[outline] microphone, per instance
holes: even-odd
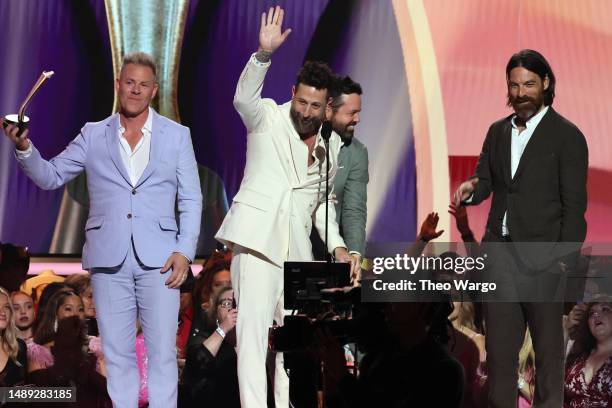
[[[332,129],[332,125],[330,121],[324,121],[322,124],[321,131],[321,135],[325,142],[327,143],[329,140],[331,136]]]

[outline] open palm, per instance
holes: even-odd
[[[282,44],[290,33],[292,29],[287,29],[283,32],[281,32],[284,14],[284,10],[278,6],[275,8],[270,8],[268,13],[262,13],[259,40],[260,49],[272,53]]]

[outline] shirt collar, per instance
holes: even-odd
[[[526,128],[530,128],[528,129],[535,128],[539,124],[543,117],[547,112],[549,108],[549,106],[545,106],[542,110],[535,115],[526,122]],[[513,128],[517,129],[517,124],[516,126],[515,120],[517,116],[515,115],[514,115],[511,120],[511,124]]]
[[[152,133],[152,124],[154,111],[150,106],[148,109],[148,114],[147,119],[141,131],[145,131],[149,133]],[[125,129],[122,125],[120,120],[118,117],[119,121],[119,131],[120,131],[122,135],[125,131]],[[119,115],[119,113],[116,114]]]

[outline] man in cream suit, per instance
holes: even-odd
[[[165,408],[176,407],[178,375],[175,346],[179,305],[179,287],[186,279],[190,261],[194,258],[199,233],[202,199],[197,167],[188,129],[156,113],[149,105],[157,91],[156,66],[152,58],[145,53],[134,53],[125,56],[116,87],[120,103],[120,112],[96,123],[87,123],[64,151],[49,161],[45,160],[29,140],[27,129],[22,136],[17,136],[17,128],[9,125],[4,131],[15,144],[17,159],[24,172],[42,189],[57,189],[85,170],[90,194],[90,211],[86,226],[86,242],[83,249],[83,268],[90,271],[98,320],[108,375],[107,385],[114,407],[137,407],[140,383],[135,351],[137,313],[143,329],[148,353],[148,391],[150,407]],[[174,208],[178,208],[178,221]]]
[[[291,101],[279,106],[273,100],[261,98],[261,91],[272,53],[284,42],[291,30],[281,31],[284,11],[279,6],[262,15],[258,51],[251,56],[239,80],[234,100],[234,104],[248,130],[247,160],[242,183],[230,209],[216,237],[235,251],[231,268],[233,286],[239,309],[237,328],[238,373],[242,407],[267,407],[265,363],[268,343],[268,330],[274,320],[281,325],[283,320],[283,263],[288,260],[297,261],[312,261],[312,250],[309,237],[313,222],[323,237],[325,226],[325,182],[324,143],[320,133],[321,124],[329,107],[328,89],[331,83],[331,72],[325,64],[307,62],[300,71],[292,93]],[[329,205],[329,249],[339,261],[352,262],[339,232],[333,205]],[[288,408],[288,379],[283,368],[282,355],[278,354],[276,362],[275,385],[276,408]],[[330,155],[330,177],[332,181],[337,169],[337,158],[341,145],[340,137],[333,132],[329,143]]]

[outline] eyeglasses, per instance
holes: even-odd
[[[222,299],[219,304],[220,307],[228,308],[229,309],[233,308],[233,304],[234,300],[232,299]]]

